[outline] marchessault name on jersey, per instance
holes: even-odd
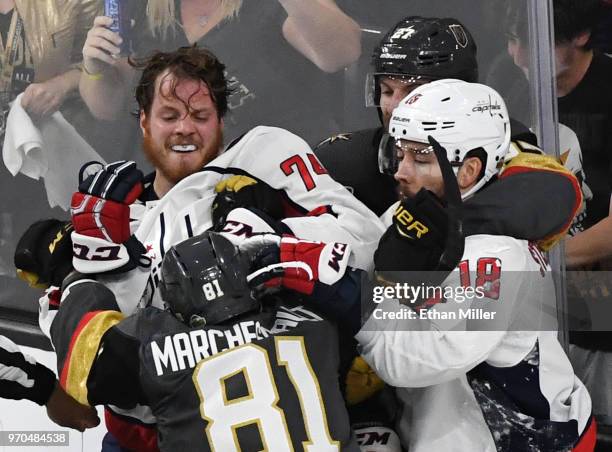
[[[247,320],[236,323],[227,329],[201,329],[177,333],[152,341],[149,345],[158,377],[170,372],[175,372],[193,368],[202,360],[226,350],[269,337],[272,334],[276,334],[288,331],[298,326],[301,322],[312,321],[322,321],[322,318],[301,306],[294,307],[280,307],[272,327],[268,329],[262,326],[259,321]]]

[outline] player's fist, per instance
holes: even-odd
[[[440,201],[429,191],[422,189],[414,198],[407,198],[401,201],[394,212],[392,224],[387,230],[381,239],[375,254],[375,267],[377,271],[384,270],[435,270],[445,246],[448,222],[447,214]]]
[[[423,188],[413,197],[406,197],[399,204],[393,216],[393,222],[381,239],[374,257],[376,271],[431,271],[438,270],[450,272],[458,263],[463,253],[464,238],[462,234],[461,215],[461,196],[455,175],[448,161],[446,151],[433,137],[428,138],[433,148],[440,166],[445,189],[443,202],[431,192]]]
[[[230,211],[239,207],[254,208],[263,212],[275,220],[284,219],[283,199],[281,191],[274,189],[267,184],[245,175],[234,175],[216,184],[215,190],[217,195],[213,203],[212,212],[213,223],[216,229],[224,224],[226,218]]]
[[[367,363],[360,355],[353,360],[350,368],[347,373],[345,381],[345,399],[348,405],[356,405],[371,397],[382,389],[385,384],[384,382]]]
[[[72,226],[70,222],[64,222],[53,219],[37,221],[29,227],[20,239],[17,245],[14,257],[14,261],[18,277],[28,283],[31,287],[40,288],[45,288],[50,285],[61,286],[63,280],[72,270],[72,242],[71,238]]]
[[[90,406],[82,405],[64,391],[58,383],[46,405],[48,416],[52,421],[61,426],[72,428],[82,432],[86,429],[96,427],[101,422],[95,409]]]
[[[263,284],[267,287],[283,287],[308,295],[312,294],[316,284],[333,285],[344,276],[351,251],[349,245],[341,243],[326,243],[303,240],[288,236],[282,237],[271,234],[264,234],[249,238],[240,244],[240,250],[249,256],[252,264],[251,271],[247,279],[251,286],[257,286]]]
[[[136,200],[143,190],[143,173],[137,167],[135,161],[130,161],[121,160],[106,165],[96,173],[89,176],[79,184],[79,192],[126,204],[131,204]]]
[[[116,243],[122,243],[128,240],[131,234],[130,229],[130,205],[136,200],[143,190],[143,174],[132,161],[119,161],[107,165],[101,170],[85,179],[79,186],[79,191],[73,194],[71,205],[72,222],[77,233],[82,235],[101,239]]]
[[[146,251],[144,247],[130,231],[130,206],[143,191],[143,174],[132,161],[119,161],[107,165],[101,170],[85,179],[79,186],[79,191],[73,195],[71,205],[72,222],[74,229],[72,235],[74,255],[73,262],[75,269],[82,273],[119,272],[130,270],[139,265],[148,266],[151,261],[143,257]]]

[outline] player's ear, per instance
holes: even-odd
[[[572,39],[572,43],[573,43],[575,47],[581,48],[585,46],[589,40],[591,35],[591,31],[584,31],[580,33],[577,36]]]
[[[140,110],[139,119],[139,124],[143,135],[146,135],[146,132],[145,127],[148,121],[148,119],[144,110],[142,109]]]
[[[482,164],[481,160],[477,157],[466,157],[464,161],[458,172],[457,177],[459,188],[463,191],[467,190],[477,182],[481,173],[482,168]]]

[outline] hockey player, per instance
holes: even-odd
[[[546,295],[554,292],[549,267],[538,249],[527,241],[508,236],[478,234],[465,237],[463,257],[440,286],[454,290],[474,284],[483,290],[484,297],[468,299],[462,307],[497,311],[497,321],[477,320],[452,321],[452,316],[441,315],[458,309],[460,299],[451,297],[418,311],[428,313],[415,319],[386,315],[383,321],[374,312],[357,336],[363,357],[387,383],[399,388],[398,393],[405,402],[399,434],[412,452],[459,450],[497,451],[532,450],[594,450],[595,425],[591,417],[591,403],[586,389],[575,375],[554,331],[539,331],[540,319],[546,312]],[[398,182],[401,198],[376,253],[376,271],[388,280],[392,270],[446,270],[448,242],[459,229],[456,200],[472,197],[487,184],[494,184],[510,143],[510,128],[507,110],[501,97],[489,87],[456,80],[441,80],[416,88],[393,112],[388,130],[394,140],[395,152],[387,161],[396,164],[395,178]],[[377,305],[390,313],[401,312],[405,306],[390,298]],[[450,325],[439,319],[451,319]],[[421,256],[415,264],[413,256]]]
[[[478,71],[476,56],[476,44],[468,30],[456,19],[409,16],[401,20],[388,31],[374,50],[372,61],[373,73],[367,76],[366,105],[377,106],[382,125],[371,129],[337,135],[322,142],[315,149],[315,153],[332,176],[377,214],[381,215],[397,200],[397,183],[390,174],[384,174],[384,155],[392,144],[387,131],[392,111],[404,97],[417,87],[434,80],[445,78],[454,78],[477,83]],[[471,233],[510,233],[515,236],[531,240],[538,240],[547,248],[564,236],[581,204],[580,188],[575,178],[551,157],[541,155],[534,136],[520,123],[512,121],[513,144],[507,158],[509,162],[499,183],[480,191],[477,196],[472,197],[464,204],[464,228]],[[527,215],[509,217],[505,204],[516,198],[524,199],[523,208]]]
[[[46,222],[34,227],[18,247],[17,266],[29,276],[42,282],[61,282],[67,270],[56,258],[74,248],[73,264],[76,270],[94,277],[112,292],[121,311],[127,315],[147,305],[161,306],[158,289],[160,264],[166,251],[174,244],[226,221],[228,212],[233,210],[232,224],[245,233],[252,231],[268,232],[267,223],[249,211],[234,209],[252,199],[285,231],[306,239],[344,242],[352,245],[351,264],[357,268],[368,268],[378,239],[384,230],[377,217],[329,177],[305,142],[286,130],[261,126],[249,131],[220,155],[223,118],[226,108],[227,85],[223,76],[223,65],[209,52],[196,48],[184,48],[173,52],[155,54],[146,64],[137,92],[140,108],[140,122],[145,139],[145,151],[156,167],[155,174],[145,179],[132,162],[119,162],[110,164],[83,182],[73,198],[72,226]],[[117,435],[126,449],[145,444],[155,446],[154,431],[149,428],[155,419],[142,415],[138,426],[127,425],[124,416],[112,416],[107,414],[107,427]],[[59,293],[53,293],[41,306],[41,328],[48,333],[51,327],[62,328],[61,323],[53,322],[59,306]],[[92,313],[81,326],[105,324],[104,312]],[[65,298],[72,295],[69,287]],[[68,236],[73,242],[66,246]]]
[[[265,252],[266,257],[276,255],[262,270],[252,273],[252,265],[264,251],[253,247],[253,254],[240,250],[222,234],[205,232],[169,248],[162,262],[160,289],[167,311],[148,306],[125,319],[112,292],[98,282],[83,278],[71,282],[51,332],[58,355],[62,381],[70,394],[91,405],[106,403],[125,409],[149,404],[158,422],[158,441],[160,451],[317,450],[360,451],[351,431],[338,378],[340,366],[336,328],[317,312],[321,297],[311,295],[325,291],[329,298],[342,298],[340,283],[354,284],[345,272],[351,248],[341,243],[326,244],[278,236],[275,253]],[[267,295],[260,300],[246,283],[270,280],[269,266],[275,267],[276,284],[306,295],[303,299],[283,297],[281,306],[278,297]],[[97,330],[92,332],[92,312],[98,317]]]

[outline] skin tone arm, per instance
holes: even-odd
[[[610,238],[612,235],[612,218],[608,216],[586,230],[572,237],[567,237],[565,251],[566,261],[567,267],[577,267],[595,263],[602,260],[612,257],[612,242]]]
[[[333,0],[278,0],[289,15],[283,26],[283,33],[286,40],[295,48],[322,70],[331,73],[340,70],[358,59],[361,53],[361,32],[358,24],[339,9]]]
[[[127,108],[127,100],[129,96],[127,91],[136,72],[128,63],[126,57],[114,57],[110,55],[118,55],[120,50],[119,46],[122,41],[120,36],[106,28],[112,24],[112,19],[103,16],[95,17],[94,25],[89,31],[83,49],[83,61],[84,71],[80,74],[79,89],[82,97],[93,115],[101,119],[108,120],[115,119],[117,113]]]
[[[70,70],[62,74],[44,82],[31,84],[25,90],[22,99],[22,106],[30,115],[42,117],[52,114],[59,109],[67,95],[76,89],[78,85],[79,75],[79,70]],[[15,6],[14,0],[0,0],[0,13],[5,14],[12,10]]]
[[[342,12],[335,4],[333,0],[313,0],[306,2],[299,0],[278,0],[287,12],[289,16],[283,25],[283,33],[288,42],[325,72],[334,72],[357,60],[361,52],[360,29],[356,22]],[[102,16],[95,18],[93,28],[88,32],[87,39],[83,48],[83,63],[88,75],[85,71],[81,74],[79,85],[81,95],[92,113],[101,119],[112,120],[119,111],[126,108],[127,90],[136,72],[129,66],[125,57],[112,57],[119,54],[120,36],[106,28],[112,23],[111,19]]]
[[[67,96],[78,88],[80,75],[80,71],[76,69],[72,69],[60,75],[41,83],[31,83],[25,90],[21,102],[23,108],[31,115],[40,117],[44,117],[52,114],[58,110]]]
[[[80,431],[97,426],[100,421],[94,408],[80,404],[65,392],[56,381],[56,385],[46,405],[47,413],[49,418],[58,425],[75,429]]]

